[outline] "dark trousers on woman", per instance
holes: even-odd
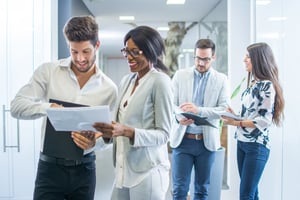
[[[240,200],[258,200],[258,185],[265,166],[269,157],[269,149],[265,146],[259,143],[251,142],[244,142],[238,141],[237,148],[237,159],[238,167],[240,178]]]

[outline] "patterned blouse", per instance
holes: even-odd
[[[240,114],[242,118],[246,120],[251,119],[257,128],[243,127],[238,127],[236,131],[235,136],[239,141],[248,142],[256,142],[264,145],[269,149],[269,129],[272,124],[272,119],[274,110],[274,106],[275,96],[276,95],[275,90],[271,81],[265,80],[256,82],[250,87],[245,90],[241,95],[242,109]]]

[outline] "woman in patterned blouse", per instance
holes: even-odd
[[[278,78],[278,68],[271,48],[265,43],[256,43],[247,47],[247,53],[244,60],[248,74],[248,82],[246,90],[242,94],[241,98],[242,106],[240,115],[243,120],[239,121],[226,117],[222,117],[223,121],[230,125],[237,126],[235,137],[238,141],[237,146],[237,160],[240,179],[240,200],[258,200],[258,184],[269,156],[269,129],[272,123],[279,126],[281,123],[283,117],[284,101],[282,90]],[[232,111],[230,107],[228,111]]]

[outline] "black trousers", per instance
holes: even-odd
[[[95,161],[84,163],[74,166],[66,166],[54,163],[47,162],[40,159],[38,165],[37,175],[36,177],[34,195],[34,200],[94,200],[95,185],[96,181]]]

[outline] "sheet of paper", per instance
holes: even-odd
[[[235,119],[236,120],[241,120],[243,119],[239,116],[229,112],[225,111],[221,111],[216,113],[219,114],[217,115],[224,116]]]
[[[107,106],[80,107],[73,107],[55,108],[51,108],[47,109],[47,114],[50,121],[56,131],[96,131],[93,127],[92,125],[96,122],[112,123],[111,122],[111,118],[108,104]]]

